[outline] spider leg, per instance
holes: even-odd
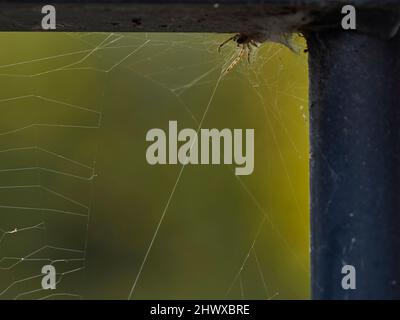
[[[251,62],[251,58],[252,48],[250,44],[251,43],[247,43],[246,47],[247,49],[247,59],[249,65]]]
[[[222,47],[229,42],[233,40],[236,40],[238,38],[238,34],[235,34],[235,35],[229,38],[220,44],[218,48],[218,52],[220,52]]]
[[[259,45],[256,41],[252,40],[250,40],[250,44],[257,48],[259,47]]]
[[[245,47],[243,46],[240,51],[238,55],[237,56],[227,68],[224,72],[224,74],[228,73],[229,72],[240,62],[244,55],[246,51]]]

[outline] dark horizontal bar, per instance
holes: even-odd
[[[336,27],[340,26],[341,14],[340,10],[343,5],[351,3],[358,8],[359,31],[372,32],[384,37],[390,36],[399,19],[400,0],[355,0],[351,1],[341,0],[237,0],[167,0],[163,1],[147,0],[7,0],[0,0],[0,31],[41,31],[42,6],[48,4],[55,5],[57,12],[57,31],[93,31],[116,32],[211,32],[226,33],[258,31],[262,30],[292,32]]]

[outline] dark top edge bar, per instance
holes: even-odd
[[[353,4],[357,9],[357,18],[359,22],[359,31],[374,33],[383,37],[393,36],[393,31],[399,24],[400,0],[247,0],[166,0],[162,1],[158,0],[0,0],[0,31],[43,31],[41,10],[44,5],[54,5],[56,9],[56,31],[105,32],[202,32],[225,33],[248,32],[260,31],[265,32],[277,31],[288,32],[301,32],[326,28],[339,28],[341,19],[341,7],[346,4]]]
[[[390,4],[395,5],[399,5],[399,0],[0,0],[0,3],[10,3],[14,4],[23,3],[50,4],[64,3],[87,4],[109,3],[110,4],[166,4],[216,4],[214,3],[230,5],[228,4],[263,5],[274,5],[289,6],[293,7],[310,5],[327,6],[341,4],[351,4],[359,6],[370,6],[372,5],[377,6]]]

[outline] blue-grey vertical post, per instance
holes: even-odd
[[[383,40],[373,36],[341,30],[308,34],[310,81],[310,132],[311,154],[310,168],[311,180],[311,228],[312,294],[314,299],[400,299],[400,54],[399,37]],[[343,265],[353,265],[356,271],[356,289],[343,289],[342,280],[345,275],[341,273]]]

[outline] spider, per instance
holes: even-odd
[[[249,64],[251,59],[251,54],[253,47],[257,48],[259,47],[259,43],[255,40],[255,35],[240,33],[238,33],[221,43],[218,48],[218,52],[220,52],[222,47],[226,44],[231,41],[237,42],[237,46],[241,48],[237,56],[236,57],[226,69],[224,73],[228,73],[229,72],[242,60],[245,55],[247,55],[247,60]]]
[[[251,54],[253,47],[258,48],[260,44],[267,41],[277,43],[285,46],[295,53],[299,53],[299,48],[294,38],[293,39],[293,34],[281,32],[268,32],[262,32],[242,33],[238,33],[221,43],[218,48],[218,53],[224,45],[230,41],[236,42],[238,47],[241,48],[237,56],[225,70],[225,74],[232,70],[243,58],[246,54],[248,63],[250,64]]]

